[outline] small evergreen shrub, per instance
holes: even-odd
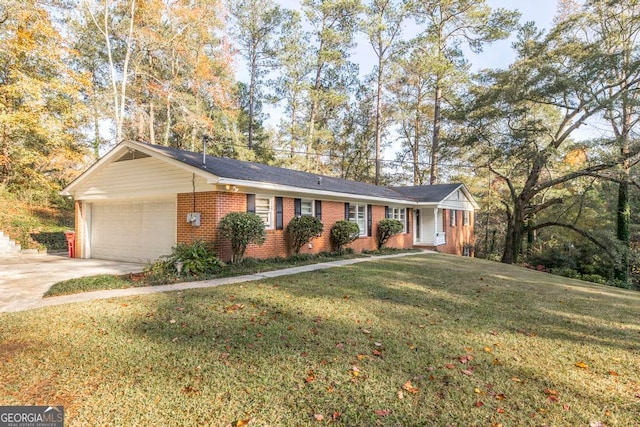
[[[404,231],[404,226],[402,222],[398,220],[386,218],[379,221],[377,230],[376,234],[376,238],[378,250],[380,250],[384,245],[391,237]]]
[[[232,249],[232,263],[236,264],[241,262],[249,244],[253,244],[262,245],[266,239],[265,225],[262,219],[257,215],[252,213],[236,212],[232,212],[223,217],[218,227],[220,237],[230,241]]]
[[[355,222],[351,222],[346,220],[340,220],[335,223],[330,232],[330,240],[333,251],[341,251],[343,247],[359,238],[360,231],[358,226]]]
[[[320,237],[323,231],[323,224],[318,218],[310,216],[302,216],[298,217],[295,217],[290,221],[285,230],[287,243],[290,253],[299,254],[300,249],[313,238]]]

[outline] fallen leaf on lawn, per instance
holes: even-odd
[[[614,371],[609,371],[609,374],[613,376],[618,376],[618,373]]]
[[[355,377],[359,376],[361,371],[360,370],[358,367],[354,365],[351,369],[351,374]]]
[[[446,363],[445,368],[450,369],[455,369],[455,365],[451,364],[447,364]]]
[[[339,420],[340,416],[341,418],[341,413],[337,411],[334,411],[332,415],[332,419],[335,421]]]
[[[309,370],[305,379],[305,382],[308,383],[309,383],[315,380],[315,375],[313,370]]]
[[[557,395],[558,393],[557,391],[553,389],[546,388],[542,391],[547,395]]]
[[[498,423],[494,422],[490,425],[493,427],[503,427],[503,424],[502,423]]]
[[[583,369],[588,369],[589,366],[585,363],[581,361],[575,364],[575,366]]]
[[[565,411],[569,411],[570,409],[570,405],[568,404],[563,404],[563,408]]]
[[[497,413],[503,413],[506,411],[503,408],[499,407],[496,410]]]
[[[496,366],[501,366],[502,364],[502,362],[497,358],[496,357],[493,361],[493,365]]]
[[[589,423],[589,427],[606,427],[606,426],[603,422],[598,420],[599,421],[590,421]]]
[[[373,352],[374,355],[377,356],[382,356],[382,352],[378,350],[374,349]]]
[[[462,373],[466,375],[473,375],[473,369],[472,367],[468,369],[461,370]]]
[[[122,307],[126,307],[130,304],[124,303],[122,303],[121,305]]]
[[[250,423],[251,419],[246,419],[244,420],[236,420],[229,424],[230,427],[242,427]]]
[[[507,397],[502,393],[495,395],[496,400],[500,400],[500,401],[505,399]]]
[[[329,386],[327,388],[327,392],[329,393],[333,393],[335,389],[333,388],[335,387]]]
[[[174,324],[176,323],[176,320],[175,319],[171,319],[170,318],[169,323]]]
[[[480,389],[476,387],[475,389],[474,387],[474,393],[479,394],[483,394],[483,393]]]
[[[522,380],[516,377],[512,377],[511,380],[515,382],[522,382]]]
[[[381,347],[384,345],[380,342],[374,342],[374,345],[377,347]]]
[[[191,397],[192,396],[198,395],[200,394],[199,390],[193,388],[192,386],[188,385],[182,389],[182,392],[186,395]]]
[[[484,351],[490,353],[492,352],[492,348],[487,346],[485,348],[484,346]]]
[[[225,353],[227,352],[223,353],[220,355],[220,359],[225,359],[229,358],[230,354],[231,353]]]
[[[232,313],[238,310],[242,310],[244,307],[244,305],[242,304],[233,304],[225,307],[225,308],[226,313]]]
[[[399,399],[401,400],[404,399],[404,394],[402,390],[399,390],[397,393],[398,400]]]
[[[358,354],[357,358],[359,359],[357,360],[362,360],[366,358],[367,358],[367,356],[363,354]]]
[[[549,394],[548,399],[550,402],[554,402],[554,403],[559,401],[559,400],[558,396],[554,395],[550,395]]]
[[[362,329],[362,333],[365,334],[370,334],[371,332],[371,331],[366,329]]]
[[[324,419],[324,415],[320,414],[314,414],[314,419],[317,421],[323,421]]]
[[[409,392],[409,393],[416,394],[418,391],[418,389],[411,384],[411,381],[407,381],[406,383],[402,384],[402,389]]]
[[[383,409],[385,410],[376,410],[374,411],[377,416],[383,417],[388,416],[391,412],[391,410],[387,409]]]
[[[484,403],[481,401],[477,401],[475,404],[476,407],[480,407],[484,406]]]
[[[342,343],[337,343],[336,346],[336,348],[341,349],[345,348],[344,347],[344,344]]]

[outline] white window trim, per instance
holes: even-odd
[[[407,233],[407,208],[405,207],[393,206],[389,206],[388,209],[389,216],[387,217],[390,219],[395,219],[399,221],[403,224],[403,233]],[[403,215],[399,214],[403,211]]]
[[[367,236],[367,204],[349,204],[349,221],[358,224],[359,228],[359,236],[364,237],[362,236]],[[364,221],[363,227],[360,227],[360,224],[358,222],[358,213],[361,208],[364,213],[364,217],[363,221]],[[351,208],[355,208],[355,219],[351,218]]]
[[[255,210],[256,210],[255,214],[260,216],[258,212],[258,200],[260,199],[269,201],[268,221],[265,222],[265,230],[272,230],[275,228],[274,213],[275,205],[273,196],[259,195],[255,195]]]
[[[466,210],[464,210],[463,213],[463,226],[469,226],[470,224],[470,211]]]
[[[455,209],[450,209],[449,212],[449,224],[452,228],[453,227],[457,226],[457,210]]]
[[[301,199],[300,205],[301,209],[301,216],[315,216],[315,200],[309,199]],[[305,203],[310,203],[311,207],[311,214],[304,214],[302,211],[302,205]]]

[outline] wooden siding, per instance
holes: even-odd
[[[165,195],[189,192],[193,191],[193,174],[152,157],[133,160],[114,162],[106,166],[85,182],[78,187],[75,196],[76,200],[97,200],[125,198],[157,197]],[[195,178],[196,192],[212,190],[212,185],[206,183],[204,178],[197,176]]]

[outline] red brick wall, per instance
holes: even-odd
[[[188,243],[196,239],[216,242],[216,250],[220,258],[228,261],[231,257],[230,244],[226,241],[217,241],[217,226],[222,217],[231,212],[237,211],[246,212],[246,194],[240,193],[216,192],[196,193],[196,207],[195,212],[201,212],[201,227],[194,227],[186,222],[186,214],[193,211],[193,193],[178,194],[177,221],[177,241]],[[306,245],[302,247],[300,253],[317,253],[331,250],[329,235],[331,227],[339,220],[344,220],[344,203],[322,200],[322,220],[324,227],[323,235],[311,241],[312,249]],[[245,256],[257,258],[265,258],[278,256],[283,257],[287,256],[287,249],[283,230],[267,229],[267,239],[262,246],[250,245]],[[372,236],[361,237],[348,246],[359,252],[363,250],[373,250],[377,248],[375,237],[378,222],[384,218],[384,206],[374,205],[372,213]],[[386,245],[387,247],[406,248],[412,247],[412,232],[394,236]],[[283,223],[285,228],[294,215],[294,198],[283,197]]]
[[[463,225],[463,211],[459,210],[455,211],[456,215],[456,225],[452,227],[450,221],[451,215],[454,211],[447,208],[444,213],[444,228],[446,236],[446,244],[437,247],[440,252],[458,255],[463,255],[463,248],[465,244],[474,244],[474,214],[470,212],[469,225]]]

